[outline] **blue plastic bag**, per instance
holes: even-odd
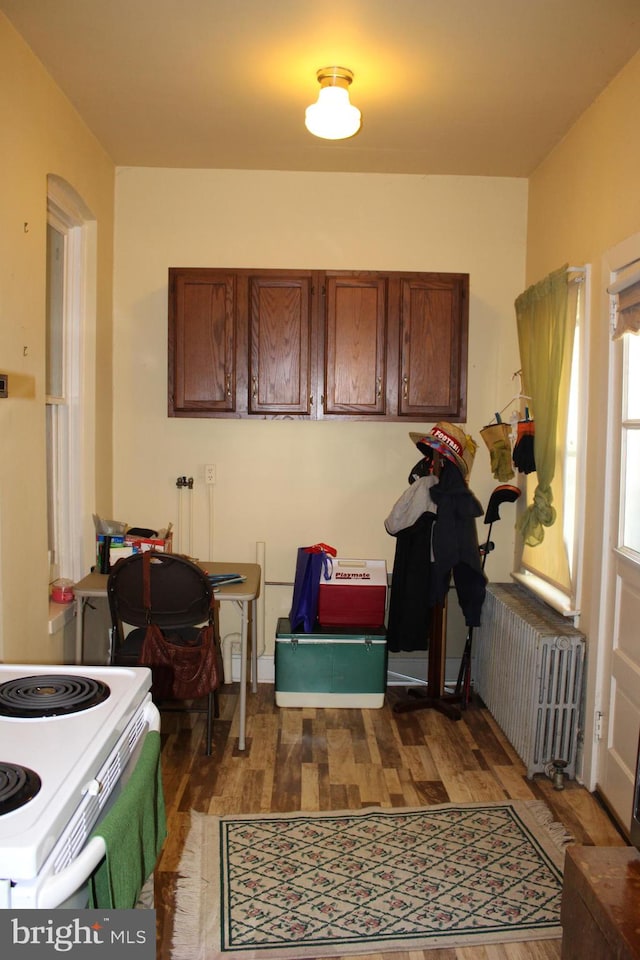
[[[323,576],[325,580],[330,580],[332,569],[332,562],[331,555],[336,556],[336,551],[324,544],[317,544],[311,547],[304,547],[298,548],[292,605],[289,617],[291,630],[307,633],[313,632],[317,619],[320,581]]]

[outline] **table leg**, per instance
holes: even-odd
[[[246,746],[245,736],[246,726],[247,679],[247,651],[248,635],[248,601],[244,601],[240,604],[241,608],[241,653],[240,676],[240,706],[239,729],[239,750],[245,750]]]
[[[84,598],[80,597],[76,597],[76,621],[75,644],[75,663],[78,665],[82,664],[83,656],[83,626]]]
[[[257,694],[258,684],[258,663],[257,640],[257,629],[256,606],[255,600],[250,603],[252,631],[251,635],[252,677],[252,692]]]

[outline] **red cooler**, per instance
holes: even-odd
[[[333,561],[332,577],[326,581],[323,576],[320,583],[318,609],[318,621],[321,626],[353,625],[362,626],[382,626],[385,621],[387,582],[386,562],[382,560],[345,559],[336,557]]]

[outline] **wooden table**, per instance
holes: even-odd
[[[249,642],[249,627],[251,623],[251,676],[253,693],[257,691],[257,652],[255,602],[260,594],[261,578],[261,566],[254,563],[241,563],[202,561],[197,564],[210,574],[237,573],[246,578],[244,582],[230,584],[216,588],[215,595],[222,602],[234,602],[241,611],[241,665],[240,690],[239,749],[244,750],[246,746],[247,657]],[[86,603],[92,598],[107,598],[107,588],[108,574],[93,572],[74,585],[74,592],[76,600],[76,626],[75,659],[77,664],[83,663],[84,629],[84,611]]]

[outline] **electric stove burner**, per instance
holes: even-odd
[[[83,711],[106,700],[110,694],[110,689],[106,684],[91,678],[72,675],[57,674],[21,677],[0,684],[0,716],[26,719],[59,716]]]
[[[41,786],[40,777],[32,770],[17,764],[0,762],[0,816],[17,809],[30,801],[38,792]]]

